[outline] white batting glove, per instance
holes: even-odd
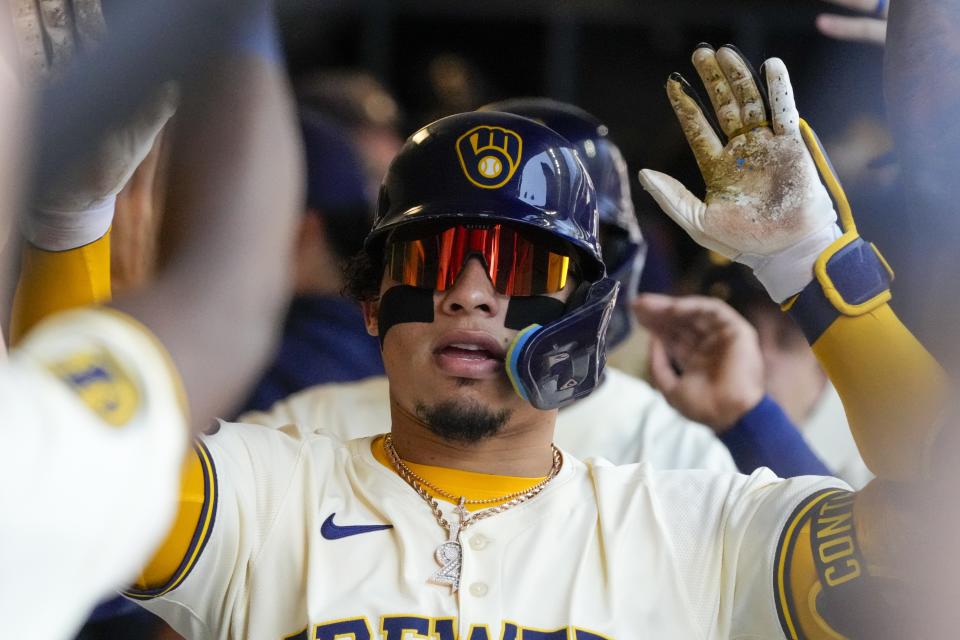
[[[158,134],[175,110],[176,90],[172,85],[164,88],[145,103],[131,121],[109,133],[95,150],[76,167],[61,178],[56,187],[33,204],[31,215],[24,216],[22,228],[25,236],[34,246],[53,251],[70,249],[92,242],[105,234],[112,222],[116,196],[151,149]],[[24,82],[35,85],[56,78],[79,52],[93,48],[105,36],[105,24],[100,0],[16,0],[14,16]]]
[[[699,244],[730,259],[751,267],[774,301],[782,302],[803,289],[813,278],[813,266],[819,254],[841,235],[831,197],[820,181],[817,168],[801,134],[801,124],[787,70],[781,59],[773,58],[764,63],[769,113],[752,69],[732,46],[715,51],[703,44],[694,52],[693,62],[709,94],[721,128],[728,141],[725,145],[707,118],[691,86],[677,73],[667,81],[668,96],[701,170],[707,189],[705,199],[701,201],[678,181],[665,174],[647,169],[640,171],[640,182],[665,212]]]

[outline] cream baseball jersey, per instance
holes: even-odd
[[[602,383],[591,395],[559,411],[555,439],[557,445],[582,459],[597,457],[619,464],[647,461],[656,469],[707,469],[719,471],[736,471],[736,467],[727,449],[708,427],[687,420],[668,404],[665,399],[645,382],[608,366]],[[390,423],[389,388],[386,377],[375,377],[353,383],[323,385],[309,388],[275,404],[268,412],[251,412],[241,417],[241,421],[275,427],[290,424],[322,430],[346,440],[376,434],[386,430]]]
[[[822,478],[777,479],[765,470],[750,476],[703,471],[654,471],[647,464],[614,466],[605,462],[585,463],[566,453],[558,476],[534,499],[480,521],[462,533],[463,557],[459,592],[429,581],[439,568],[434,551],[447,538],[425,501],[390,468],[376,458],[372,449],[383,438],[371,437],[342,442],[335,437],[290,425],[271,430],[257,425],[223,423],[217,433],[203,438],[203,463],[211,475],[208,517],[198,527],[198,549],[168,586],[135,595],[187,638],[406,639],[471,640],[679,638],[782,638],[773,589],[778,537],[793,509],[808,495],[840,483]],[[454,505],[442,503],[449,519]]]
[[[131,581],[164,535],[174,514],[188,432],[180,384],[163,350],[148,332],[122,315],[104,310],[65,313],[37,327],[0,369],[0,533],[0,638],[71,638],[91,608],[102,598]]]

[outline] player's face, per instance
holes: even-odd
[[[451,288],[433,294],[434,322],[407,322],[396,324],[389,328],[383,343],[383,357],[393,399],[404,410],[429,422],[431,411],[438,407],[458,407],[465,410],[482,409],[489,416],[502,417],[503,427],[542,414],[516,394],[506,374],[504,358],[509,345],[519,331],[504,326],[510,297],[497,292],[479,259],[471,257]],[[365,312],[369,331],[377,333],[377,305],[366,305]],[[571,279],[561,291],[547,295],[565,302],[576,286]],[[381,295],[399,283],[385,274],[381,287]],[[460,414],[460,421],[469,422],[469,415]]]

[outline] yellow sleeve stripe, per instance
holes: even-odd
[[[812,346],[812,350],[840,395],[855,440],[863,460],[874,474],[887,480],[914,481],[927,477],[937,437],[942,427],[942,415],[953,390],[947,375],[935,360],[900,321],[887,304],[870,313],[858,317],[840,316]]]
[[[111,297],[110,262],[110,231],[102,237],[91,243],[71,250],[56,252],[43,250],[28,244],[23,250],[20,279],[14,299],[11,320],[11,344],[16,344],[41,320],[58,312],[73,308],[107,302]]]
[[[797,536],[811,510],[819,504],[832,496],[846,492],[839,489],[824,489],[809,496],[800,503],[788,519],[778,543],[775,559],[774,591],[778,616],[785,635],[792,640],[802,640],[804,636],[796,614],[795,601],[790,582],[790,569]]]
[[[124,595],[137,600],[146,600],[162,596],[178,587],[189,575],[203,551],[208,541],[215,522],[218,500],[218,486],[215,466],[209,451],[202,442],[196,441],[194,447],[194,451],[201,467],[202,471],[204,497],[201,513],[194,530],[194,534],[176,570],[167,581],[156,586],[147,584],[146,588],[132,587],[124,592]]]

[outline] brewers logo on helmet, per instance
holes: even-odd
[[[522,153],[522,138],[514,131],[500,127],[490,126],[477,126],[463,134],[457,141],[456,148],[457,154],[466,177],[477,187],[488,189],[500,188],[511,179],[519,164]]]

